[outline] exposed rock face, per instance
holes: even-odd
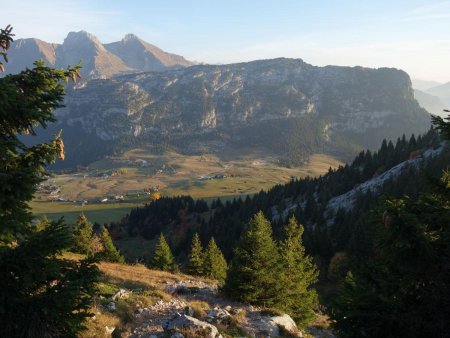
[[[106,49],[96,37],[84,31],[78,32],[70,32],[64,41],[64,43],[56,48],[57,61],[57,65],[61,67],[65,67],[68,65],[73,65],[81,61],[82,66],[81,73],[83,77],[110,77],[113,75],[132,71],[132,69],[126,66],[124,62],[117,56],[106,50]]]
[[[429,115],[415,100],[409,77],[402,71],[394,69],[371,69],[359,67],[315,67],[297,59],[275,59],[219,66],[196,66],[175,70],[125,75],[112,79],[83,81],[68,91],[66,98],[66,108],[58,111],[58,119],[65,132],[72,127],[107,142],[118,140],[137,140],[141,142],[158,142],[163,139],[166,143],[181,144],[181,151],[191,151],[199,140],[209,138],[216,148],[228,146],[232,143],[261,144],[265,142],[276,152],[283,152],[287,145],[294,143],[298,147],[311,149],[327,145],[341,151],[337,142],[346,142],[356,149],[378,147],[383,138],[394,139],[403,134],[419,133],[428,130],[430,123]],[[300,127],[305,126],[306,121],[311,124],[304,130],[300,131]],[[304,143],[314,138],[314,143]]]
[[[204,322],[192,317],[185,315],[177,315],[172,319],[170,320],[165,330],[172,331],[177,329],[181,330],[186,329],[208,331],[210,338],[222,338],[222,336],[214,325]]]
[[[413,169],[418,170],[424,165],[425,161],[440,154],[443,151],[444,147],[443,145],[436,149],[428,149],[416,157],[400,163],[392,168],[373,178],[366,181],[355,188],[343,194],[330,199],[327,204],[327,208],[336,211],[340,209],[350,210],[353,209],[357,193],[366,193],[369,191],[376,194],[386,182],[399,176],[404,171]]]
[[[219,308],[221,307],[217,307],[208,311],[206,317],[206,321],[210,323],[221,324],[229,324],[231,320],[231,316],[229,312],[225,309]]]
[[[285,331],[290,333],[292,337],[293,336],[302,337],[302,333],[298,330],[297,326],[293,319],[289,316],[289,315],[285,314],[284,315],[271,317],[271,320],[276,323],[279,327],[282,327]]]
[[[194,64],[181,56],[165,52],[131,34],[118,42],[103,45],[94,35],[84,31],[70,32],[62,44],[52,44],[36,39],[19,39],[13,42],[9,54],[11,61],[6,69],[7,73],[16,73],[27,67],[31,67],[34,61],[41,59],[49,66],[62,67],[73,66],[81,61],[82,66],[81,73],[85,78],[105,78],[120,74],[145,71],[161,71],[172,68],[186,67]]]

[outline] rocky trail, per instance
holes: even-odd
[[[141,338],[148,338],[169,337],[173,338],[190,337],[209,337],[213,338],[226,337],[317,337],[330,338],[335,336],[329,331],[318,327],[309,327],[303,330],[298,329],[295,323],[290,316],[274,311],[264,311],[260,308],[228,300],[220,296],[216,284],[195,280],[184,280],[175,282],[168,282],[160,286],[170,297],[158,300],[152,306],[142,307],[137,303],[131,327],[131,332],[121,334],[122,337]],[[131,292],[121,289],[113,296],[113,300],[125,299],[131,296]],[[111,306],[110,310],[114,311],[115,307]]]

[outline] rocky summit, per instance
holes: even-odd
[[[9,54],[11,61],[8,65],[7,73],[16,73],[32,65],[35,60],[43,60],[48,66],[57,67],[65,67],[79,63],[82,65],[81,74],[86,78],[106,78],[119,74],[144,71],[160,71],[172,68],[191,66],[193,63],[178,55],[168,53],[146,42],[131,34],[126,35],[121,41],[107,44],[102,44],[97,37],[85,31],[69,33],[62,44],[49,43],[35,38],[25,39],[19,39],[13,42]]]

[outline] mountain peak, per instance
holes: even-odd
[[[124,36],[124,38],[120,41],[124,42],[133,41],[141,41],[141,39],[137,36],[135,34],[129,33]]]
[[[165,52],[159,48],[141,39],[133,34],[127,34],[121,41],[107,44],[104,46],[107,50],[116,55],[124,61],[127,66],[133,69],[138,69],[142,71],[162,71],[171,68],[180,68],[192,65],[193,63],[185,59],[181,56]]]
[[[75,32],[69,32],[63,43],[63,45],[71,44],[86,43],[86,41],[93,43],[98,46],[102,46],[103,47],[101,43],[98,38],[94,35],[86,31],[82,30],[81,31]]]
[[[11,51],[12,61],[8,65],[8,72],[16,73],[25,68],[31,66],[36,59],[43,59],[48,66],[65,67],[81,62],[82,68],[81,72],[84,77],[91,78],[101,77],[102,78],[124,73],[148,71],[162,71],[173,68],[182,68],[194,64],[178,55],[168,53],[130,33],[125,35],[120,41],[104,44],[94,35],[84,30],[72,31],[68,33],[62,44],[52,44],[35,38],[15,40]]]

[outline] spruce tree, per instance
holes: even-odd
[[[51,142],[27,146],[19,138],[27,134],[36,135],[37,126],[45,128],[48,123],[56,121],[53,110],[60,107],[64,94],[64,87],[61,82],[78,74],[77,68],[56,70],[44,66],[44,62],[35,62],[33,69],[27,69],[15,75],[8,75],[0,79],[0,317],[0,337],[75,337],[82,328],[84,319],[88,316],[94,293],[94,284],[99,272],[91,260],[74,261],[61,258],[61,253],[73,246],[73,238],[68,228],[61,221],[41,223],[37,229],[32,223],[32,215],[27,205],[36,191],[36,186],[43,181],[47,166],[59,158],[64,159],[63,143],[59,133]],[[5,56],[12,40],[11,27],[0,29],[0,55]],[[0,72],[5,67],[0,64]]]
[[[203,275],[209,278],[218,280],[222,284],[224,283],[227,273],[228,266],[223,254],[217,245],[213,237],[212,237],[209,242],[208,246],[205,252],[204,256]]]
[[[176,270],[176,265],[171,251],[169,246],[166,241],[164,235],[161,233],[159,237],[158,242],[155,247],[155,251],[152,259],[151,266],[157,269],[165,271],[172,271],[172,272]]]
[[[335,323],[334,328],[341,337],[446,337],[450,331],[450,252],[450,173],[447,169],[440,179],[430,179],[430,192],[424,193],[415,201],[406,196],[398,199],[388,199],[384,204],[384,210],[380,212],[376,226],[377,236],[369,259],[352,266],[341,288],[331,313]],[[450,123],[440,118],[433,118],[434,122],[445,138],[450,139]]]
[[[189,254],[189,261],[187,267],[187,273],[195,276],[199,276],[203,275],[204,256],[201,241],[198,233],[195,234],[192,240],[190,253]]]
[[[73,227],[74,244],[73,251],[79,253],[83,254],[92,255],[94,252],[93,244],[95,235],[93,231],[93,226],[82,213],[78,218],[76,222]]]
[[[231,262],[223,290],[226,295],[238,300],[257,305],[261,305],[270,307],[276,305],[281,287],[280,275],[281,275],[279,252],[275,243],[272,237],[272,230],[270,222],[265,218],[264,214],[260,211],[250,220],[248,228],[242,236],[234,252],[234,256]]]
[[[103,250],[101,254],[100,253],[100,258],[105,261],[111,262],[124,263],[125,261],[124,257],[123,257],[114,245],[108,230],[105,226],[102,226],[100,232],[100,236],[101,242],[103,246]]]
[[[282,308],[291,315],[298,324],[307,324],[315,315],[314,311],[318,305],[318,299],[316,291],[312,288],[312,284],[317,283],[318,271],[311,258],[305,254],[305,249],[302,243],[302,237],[304,230],[303,226],[297,224],[295,217],[292,216],[284,228],[284,238],[281,243],[280,248],[280,254],[282,270],[283,289],[280,295],[279,303]]]

